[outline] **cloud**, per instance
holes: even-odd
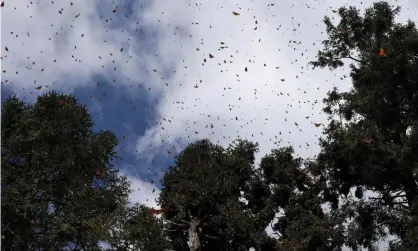
[[[129,182],[131,182],[131,186],[132,192],[129,196],[129,201],[131,204],[138,203],[154,208],[158,208],[156,201],[157,198],[159,197],[160,191],[155,185],[148,182],[142,180],[136,177],[130,175],[126,175],[128,179]],[[125,173],[121,171],[121,175],[125,175]]]
[[[157,50],[164,60],[168,62],[176,61],[173,56],[182,61],[176,67],[176,73],[168,79],[161,98],[156,109],[162,118],[138,140],[137,150],[148,155],[158,154],[161,145],[176,144],[180,139],[184,144],[200,138],[208,137],[215,141],[225,145],[237,137],[244,137],[260,143],[261,151],[260,156],[276,146],[278,141],[282,145],[293,145],[297,152],[305,157],[311,156],[318,151],[317,141],[322,129],[314,127],[312,123],[325,122],[326,118],[321,112],[323,99],[327,91],[335,86],[346,91],[350,86],[350,78],[343,78],[344,74],[348,75],[347,67],[331,72],[326,69],[312,71],[307,62],[315,59],[316,51],[321,48],[320,42],[326,37],[325,28],[322,22],[324,15],[337,16],[331,10],[347,4],[343,1],[333,1],[332,6],[328,3],[316,2],[309,5],[310,1],[281,1],[274,4],[264,1],[218,1],[202,2],[181,1],[169,2],[160,0],[154,2],[143,19],[148,23],[158,25],[158,31],[165,34],[165,41],[159,41]],[[403,7],[401,20],[412,16],[414,10],[407,1],[397,3]],[[187,34],[181,37],[171,31],[174,25],[186,28]],[[360,0],[349,2],[363,9],[369,5],[360,4]],[[232,11],[239,12],[239,16],[233,15]]]
[[[133,86],[147,87],[149,101],[159,120],[138,139],[137,151],[151,159],[159,154],[161,148],[173,146],[177,149],[194,140],[207,137],[224,145],[239,136],[251,139],[262,144],[260,156],[278,145],[293,145],[302,156],[310,156],[318,150],[316,143],[322,129],[312,126],[327,119],[321,113],[321,101],[327,91],[334,86],[344,89],[349,89],[349,79],[339,80],[344,73],[344,69],[332,72],[325,70],[311,71],[308,61],[313,60],[321,40],[325,38],[324,27],[321,21],[324,15],[336,16],[330,10],[346,5],[345,1],[335,1],[332,6],[328,3],[304,1],[293,2],[285,1],[273,4],[263,1],[222,1],[198,2],[186,0],[173,1],[159,0],[146,4],[140,1],[131,1],[125,6],[118,6],[106,1],[89,1],[75,0],[71,6],[69,1],[40,2],[19,0],[6,3],[4,10],[2,36],[4,45],[2,67],[6,72],[2,76],[3,85],[23,95],[40,85],[44,86],[41,92],[52,89],[71,92],[76,87],[94,92],[98,87],[95,76],[100,76],[114,83],[114,94],[136,96],[140,94]],[[415,10],[408,1],[391,1],[404,7],[402,19],[413,16]],[[349,3],[361,7],[367,7],[357,0]],[[98,102],[94,110],[101,111]],[[239,12],[239,16],[232,15],[233,11]]]
[[[140,19],[120,19],[127,10],[119,9],[115,14],[111,11],[116,8],[112,3],[100,0],[90,1],[74,0],[70,6],[70,1],[19,1],[8,1],[2,9],[2,39],[3,44],[2,53],[2,70],[7,70],[2,75],[2,85],[21,95],[26,95],[33,99],[37,93],[34,89],[38,86],[43,86],[40,92],[45,92],[52,89],[67,92],[74,92],[74,88],[84,88],[93,92],[97,87],[96,82],[98,75],[114,83],[114,89],[123,91],[129,89],[125,94],[135,95],[130,85],[139,83],[138,78],[144,80],[141,85],[147,87],[154,85],[160,77],[156,74],[151,74],[146,70],[156,68],[159,63],[152,52],[146,50],[148,42],[153,40],[149,37],[145,39],[135,35],[135,30],[143,28],[139,24]],[[149,92],[149,96],[156,98],[155,92]]]

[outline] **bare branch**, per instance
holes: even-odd
[[[173,222],[169,220],[163,220],[166,221],[168,223],[179,226],[183,227],[187,227],[186,226],[185,224],[180,224]]]

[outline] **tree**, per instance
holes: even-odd
[[[414,22],[408,21],[405,25],[394,21],[401,8],[392,8],[387,2],[377,2],[362,15],[357,8],[339,8],[338,13],[341,19],[338,25],[334,25],[329,17],[324,18],[329,39],[323,41],[324,49],[318,52],[318,59],[311,64],[315,67],[328,67],[332,70],[344,65],[346,61],[351,62],[350,71],[353,87],[350,91],[344,92],[333,90],[324,101],[326,105],[324,111],[329,114],[329,125],[325,131],[325,137],[320,140],[321,151],[315,163],[311,165],[311,170],[314,175],[324,180],[323,192],[327,194],[326,200],[334,204],[334,209],[346,208],[347,217],[352,219],[347,231],[347,245],[356,250],[360,246],[372,249],[378,238],[387,235],[385,228],[389,229],[390,234],[397,236],[399,241],[392,243],[393,250],[412,250],[418,248],[418,153],[418,31]],[[378,195],[369,199],[364,191],[371,191]],[[337,196],[346,198],[346,203],[338,203]],[[356,193],[351,197],[351,191]]]
[[[341,227],[341,217],[337,214],[326,214],[321,207],[323,196],[320,194],[321,190],[321,183],[310,176],[305,167],[302,159],[293,157],[294,152],[292,147],[283,147],[281,148],[272,150],[271,153],[263,157],[260,164],[260,169],[263,175],[263,179],[268,188],[270,189],[268,202],[271,206],[268,208],[274,208],[274,212],[280,215],[272,228],[279,236],[279,250],[293,250],[297,251],[324,250],[335,250],[341,248],[344,243],[344,233]]]
[[[2,250],[62,250],[66,248],[72,250],[100,250],[99,242],[107,239],[109,225],[116,212],[126,204],[129,187],[126,177],[119,176],[118,171],[111,162],[118,157],[114,150],[118,142],[116,136],[110,131],[92,132],[93,122],[85,107],[72,96],[62,95],[52,92],[38,97],[37,102],[32,105],[26,104],[15,96],[9,97],[2,105],[1,151],[2,171],[1,196]]]
[[[132,251],[137,250],[158,251],[171,250],[171,245],[165,234],[162,220],[155,217],[150,213],[150,209],[140,204],[136,204],[131,207],[127,207],[120,211],[120,216],[115,221],[111,228],[111,235],[109,242],[110,247],[107,251]]]
[[[253,180],[256,175],[254,166],[255,154],[258,149],[257,145],[247,141],[241,140],[236,141],[225,149],[206,140],[201,140],[187,146],[175,159],[175,164],[167,170],[162,181],[163,188],[159,200],[161,207],[166,209],[163,216],[168,223],[167,228],[168,234],[173,243],[174,249],[180,251],[188,250],[192,251],[217,250],[247,250],[251,247],[261,250],[273,250],[275,242],[266,235],[264,230],[269,222],[255,212],[250,210],[248,204],[239,199],[247,197],[254,189]]]

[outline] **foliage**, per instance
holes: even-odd
[[[157,251],[168,250],[171,246],[163,230],[163,221],[152,216],[148,207],[138,204],[136,204],[130,207],[126,207],[121,210],[119,215],[112,225],[111,232],[111,236],[108,242],[110,248],[106,251],[119,251],[142,250]]]
[[[163,187],[159,201],[162,207],[167,209],[164,216],[170,223],[168,229],[176,250],[247,250],[251,247],[257,247],[271,242],[264,230],[269,222],[260,217],[244,202],[239,199],[254,190],[252,183],[255,176],[254,161],[258,146],[248,141],[238,140],[225,149],[206,140],[202,140],[191,144],[176,157],[175,165],[170,167],[165,174],[162,183]],[[197,247],[192,247],[187,244],[192,238],[196,238]]]
[[[347,244],[355,250],[360,246],[372,248],[379,237],[386,236],[385,227],[392,234],[398,237],[399,241],[393,250],[411,250],[417,247],[417,217],[418,173],[417,123],[418,115],[418,31],[412,20],[405,24],[395,23],[395,17],[401,8],[391,8],[387,2],[377,2],[361,16],[356,7],[340,8],[338,12],[341,19],[338,25],[332,24],[330,18],[326,17],[325,22],[329,39],[324,41],[324,49],[318,53],[318,60],[312,63],[314,67],[327,67],[334,69],[344,64],[344,60],[353,61],[350,66],[353,88],[347,92],[332,91],[324,101],[326,105],[324,111],[330,115],[330,122],[321,141],[321,151],[311,172],[327,181],[323,192],[350,198],[346,205],[338,205],[334,209],[350,205],[353,215],[346,215],[353,219],[347,231]],[[378,195],[368,199],[364,190],[369,190]],[[355,190],[355,196],[350,196],[350,192]]]
[[[271,189],[270,195],[269,204],[273,206],[275,213],[279,213],[278,220],[272,228],[279,234],[279,250],[334,250],[341,247],[344,243],[343,230],[339,227],[342,219],[336,215],[327,215],[321,207],[322,200],[320,183],[310,177],[301,158],[293,158],[293,147],[285,147],[273,150],[261,160],[260,168],[267,186]]]
[[[93,123],[85,107],[79,104],[74,97],[62,95],[53,92],[38,97],[37,102],[33,105],[28,105],[14,96],[8,98],[2,105],[2,179],[1,188],[2,206],[2,250],[60,250],[67,246],[71,246],[73,250],[99,250],[99,242],[107,239],[109,223],[117,209],[125,205],[129,189],[129,184],[124,177],[118,175],[118,170],[110,163],[117,157],[114,151],[118,140],[110,131],[92,132]]]

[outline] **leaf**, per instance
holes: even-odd
[[[238,16],[241,15],[237,12],[233,12],[235,11],[232,12],[234,16]]]

